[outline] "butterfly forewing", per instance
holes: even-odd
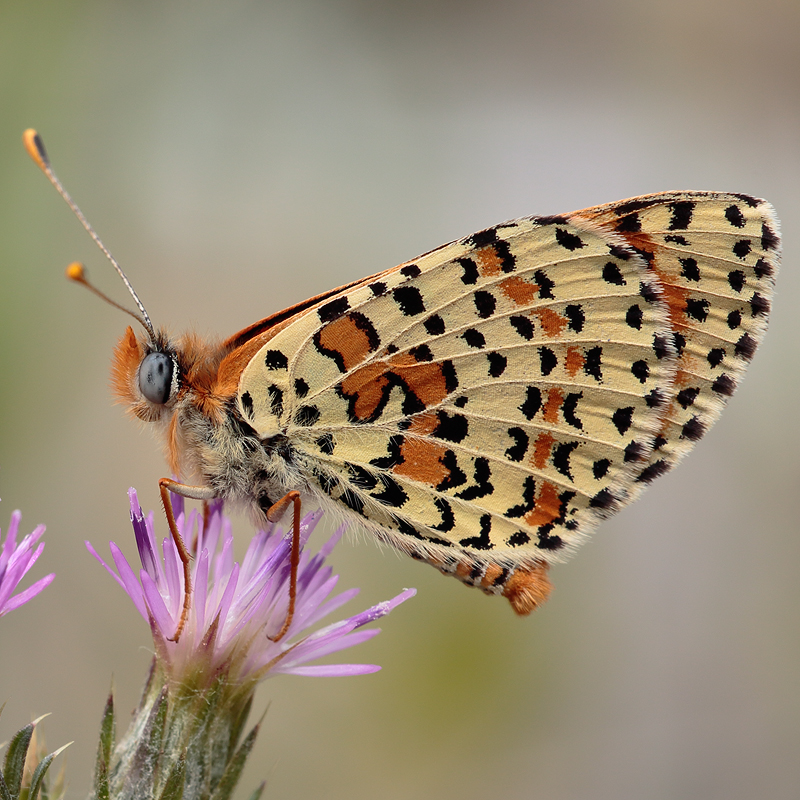
[[[668,469],[707,429],[734,388],[764,330],[777,257],[778,237],[772,209],[764,202],[733,195],[674,193],[645,197],[557,217],[520,219],[474,234],[351,287],[302,312],[266,344],[246,366],[239,385],[239,408],[260,437],[284,436],[291,450],[295,481],[322,502],[330,500],[385,540],[441,567],[443,562],[496,565],[504,570],[562,559],[599,520],[633,498],[645,483]]]

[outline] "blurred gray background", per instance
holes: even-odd
[[[384,621],[384,634],[347,658],[383,664],[379,674],[359,679],[276,678],[258,689],[257,710],[270,709],[239,796],[267,776],[269,798],[541,798],[545,799],[796,798],[800,789],[800,518],[798,391],[800,180],[800,6],[796,0],[584,0],[384,3],[365,0],[284,0],[280,2],[7,2],[0,3],[0,527],[21,507],[25,531],[45,521],[47,547],[31,578],[56,570],[56,582],[33,602],[0,621],[0,741],[41,712],[50,748],[75,739],[67,755],[71,799],[86,796],[105,693],[115,684],[122,725],[134,704],[150,657],[150,633],[125,596],[84,550],[87,537],[105,554],[110,538],[132,551],[125,490],[136,485],[146,508],[158,507],[156,480],[166,472],[158,446],[112,403],[107,383],[110,352],[127,319],[61,277],[69,260],[84,260],[98,284],[125,303],[123,288],[71,214],[22,150],[20,135],[28,125],[40,129],[61,178],[129,274],[155,323],[224,336],[309,295],[380,270],[490,224],[531,213],[550,214],[665,189],[720,189],[765,196],[784,221],[785,255],[770,332],[725,415],[688,460],[602,529],[569,565],[555,569],[553,599],[530,619],[516,619],[506,605],[366,542],[343,543],[334,556],[344,585],[364,587],[352,611],[415,585],[420,594]]]

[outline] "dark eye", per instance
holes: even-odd
[[[139,384],[140,390],[146,399],[153,403],[164,405],[170,398],[170,391],[172,386],[173,370],[173,361],[167,354],[159,352],[152,352],[143,358],[139,371]]]

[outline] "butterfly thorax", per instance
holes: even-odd
[[[226,348],[215,343],[207,343],[192,334],[174,342],[164,332],[158,332],[154,342],[145,336],[138,339],[129,327],[115,350],[112,372],[112,382],[117,396],[131,414],[144,422],[151,423],[157,436],[162,439],[170,471],[184,483],[212,488],[216,496],[246,509],[263,522],[266,510],[289,490],[298,488],[298,474],[292,467],[293,455],[287,437],[277,428],[271,436],[260,435],[243,419],[234,401],[236,385],[224,367]],[[152,352],[163,353],[174,361],[176,394],[164,404],[150,402],[141,392],[139,379],[144,359]]]

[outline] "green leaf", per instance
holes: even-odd
[[[36,768],[31,779],[31,784],[28,796],[28,800],[37,800],[38,794],[46,773],[52,761],[72,743],[72,741],[43,758]]]
[[[264,790],[266,785],[266,781],[263,781],[256,789],[250,797],[249,800],[259,800]]]
[[[126,771],[125,786],[126,796],[147,796],[155,783],[155,772],[157,768],[162,748],[165,724],[168,709],[167,690],[164,686],[149,713],[145,725]]]
[[[13,800],[13,799],[4,779],[2,773],[0,773],[0,800]]]
[[[179,758],[173,767],[157,800],[182,800],[185,781],[185,771],[186,763],[184,758]]]
[[[256,725],[242,743],[227,765],[224,773],[211,796],[210,800],[229,800],[237,784],[243,769],[257,737],[260,725]],[[264,786],[257,790],[259,795]]]
[[[97,800],[109,800],[110,795],[109,780],[109,770],[115,739],[115,717],[113,693],[109,693],[102,719],[97,754],[94,781],[94,792]]]
[[[17,798],[20,793],[26,756],[35,725],[34,721],[16,733],[9,743],[4,762],[3,775],[7,789],[12,798]]]

